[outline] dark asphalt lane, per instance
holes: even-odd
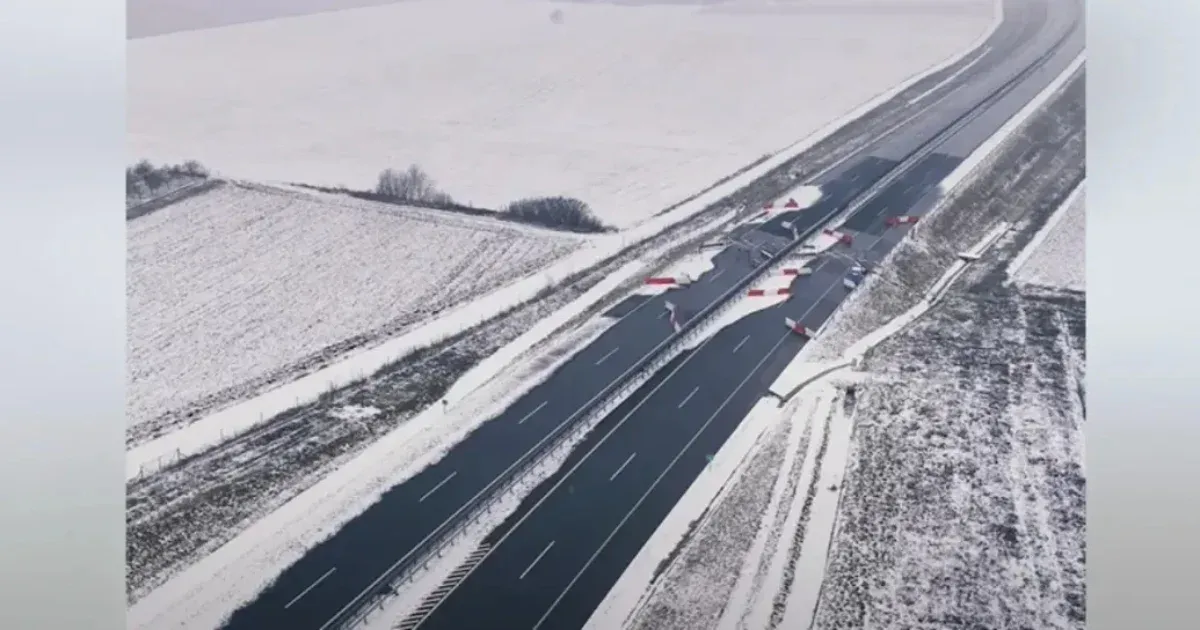
[[[824,323],[847,293],[840,282],[847,263],[827,258],[813,274],[793,281],[794,294],[785,302],[754,313],[724,329],[672,368],[662,370],[666,378],[641,389],[647,393],[632,408],[608,419],[621,418],[594,432],[588,444],[578,447],[557,475],[543,484],[484,544],[494,549],[458,588],[418,627],[424,629],[479,628],[580,628],[622,571],[708,461],[807,341],[789,332],[782,322],[785,316],[806,320],[814,329]],[[564,588],[578,578],[595,582],[596,588]],[[564,603],[554,606],[556,598],[565,592]]]
[[[757,265],[754,248],[779,249],[791,235],[780,223],[794,219],[802,227],[814,224],[865,189],[896,162],[877,149],[911,141],[901,132],[870,145],[857,157],[820,176],[824,198],[811,208],[781,215],[736,234],[748,247],[732,246],[715,257],[715,268],[688,286],[626,305],[617,323],[543,382],[454,447],[441,461],[389,490],[381,500],[296,562],[251,603],[236,612],[225,627],[252,630],[318,630],[531,447],[671,333],[670,324],[661,316],[666,299],[678,304],[681,318],[690,318]],[[702,357],[687,363],[669,379],[669,365],[604,422],[593,435],[602,435],[637,405],[649,400],[594,457],[596,469],[588,474],[606,479],[633,451],[638,454],[612,483],[646,485],[656,466],[662,471],[680,447],[700,426],[690,414],[705,415],[720,406],[721,391],[735,394],[613,539],[603,555],[579,580],[593,587],[571,589],[554,615],[583,611],[581,597],[604,597],[606,571],[615,571],[609,586],[626,562],[616,550],[637,548],[702,467],[705,453],[715,452],[765,388],[803,345],[803,338],[787,336],[782,320],[785,313],[816,329],[833,311],[846,292],[840,281],[850,263],[829,257],[820,271],[792,283],[796,292],[787,302],[752,315],[727,328],[700,351]],[[950,162],[932,159],[882,193],[886,201],[866,228],[897,208]],[[558,501],[556,492],[512,538],[532,536],[528,542],[535,556],[548,541],[524,531],[558,533],[574,509],[547,509]],[[548,571],[563,585],[578,572],[579,560],[560,565],[555,558],[594,552],[567,549],[587,546],[576,537],[572,545],[556,542],[526,579]],[[939,94],[986,76],[989,67],[1002,66],[1004,51],[997,42],[988,54],[1001,61],[982,60]],[[586,502],[616,513],[621,501],[637,501],[626,492],[593,492]],[[1029,31],[1028,20],[1013,20],[992,39],[1005,37],[1009,48],[1024,40],[1013,33]],[[513,627],[481,614],[462,627]],[[511,581],[513,567],[487,568],[498,563],[487,559],[478,573],[485,577],[494,569]],[[929,118],[943,118],[950,114],[937,108],[937,96],[930,96]],[[902,228],[886,231],[875,249],[882,250]],[[589,532],[593,549],[603,541],[582,524],[571,535]],[[683,410],[673,407],[701,383]],[[509,552],[505,542],[497,551],[524,557],[531,549]],[[469,592],[482,578],[471,576],[461,588]],[[552,525],[539,525],[542,513],[553,513]],[[735,389],[745,374],[751,377],[745,388]],[[784,344],[769,354],[771,343],[782,338]],[[438,607],[436,615],[446,614],[455,605]],[[658,383],[668,383],[655,395],[649,394]],[[1009,0],[1014,6],[1031,4],[1029,0]],[[648,432],[626,435],[634,426]],[[752,361],[767,359],[756,371]],[[453,602],[468,601],[453,593]]]
[[[935,152],[920,160],[913,168],[913,176],[905,178],[906,184],[902,187],[893,186],[888,188],[888,194],[880,196],[866,204],[843,224],[843,229],[857,233],[879,236],[889,229],[886,224],[887,217],[907,214],[917,200],[934,190],[943,179],[962,163],[963,159]]]

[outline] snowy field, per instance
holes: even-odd
[[[1030,251],[1013,263],[1016,268],[1015,280],[1021,283],[1078,291],[1086,291],[1086,273],[1085,264],[1086,236],[1085,189],[1083,183],[1046,226],[1042,238],[1030,243]]]
[[[1085,308],[1081,299],[969,294],[953,297],[906,333],[888,342],[868,362],[869,371],[894,376],[893,382],[869,384],[860,389],[847,481],[815,623],[816,628],[977,627],[1021,627],[1080,630],[1084,627],[1085,476],[1083,467]]]
[[[130,154],[155,160],[193,158],[226,175],[253,180],[370,187],[381,169],[419,163],[455,200],[491,208],[532,195],[569,194],[590,203],[603,220],[622,227],[635,224],[713,184],[726,175],[811,134],[881,92],[966,49],[994,23],[992,0],[866,0],[835,5],[826,2],[602,3],[556,3],[543,0],[408,0],[385,5],[135,39],[128,44]],[[549,19],[555,10],[562,12],[561,24]]]
[[[308,370],[386,335],[394,334],[473,297],[537,271],[579,247],[581,239],[545,230],[466,216],[258,186],[226,184],[128,223],[128,419],[131,440],[140,441],[168,430],[199,413]]]

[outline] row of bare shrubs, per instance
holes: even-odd
[[[564,231],[592,233],[609,231],[611,229],[600,221],[585,202],[575,198],[563,196],[527,198],[515,201],[500,209],[499,213],[512,220]],[[482,211],[480,209],[458,204],[447,194],[439,189],[433,179],[417,165],[412,165],[406,170],[387,169],[380,173],[374,193],[384,200],[400,203],[451,210]]]
[[[136,164],[126,168],[126,207],[132,206],[161,196],[187,186],[208,180],[211,174],[209,170],[197,161],[187,161],[180,164],[165,164],[157,166],[146,160],[142,160]]]
[[[481,216],[490,216],[557,230],[584,233],[608,232],[612,229],[597,218],[586,203],[578,199],[565,196],[533,197],[515,201],[498,210],[485,209],[457,202],[439,188],[434,180],[416,164],[405,170],[387,169],[380,173],[375,189],[369,191],[311,186],[307,187],[328,192],[334,192],[376,201],[459,212]],[[127,207],[160,197],[185,186],[209,180],[211,172],[199,162],[189,161],[177,165],[167,164],[156,166],[147,160],[143,160],[126,169],[126,191]]]

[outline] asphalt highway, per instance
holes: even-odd
[[[817,329],[849,293],[841,284],[853,259],[876,261],[898,242],[908,227],[886,227],[887,216],[920,213],[938,182],[1025,102],[1011,101],[1009,115],[991,115],[963,131],[956,151],[929,156],[848,219],[843,228],[856,237],[846,256],[824,255],[812,264],[815,273],[794,280],[788,300],[741,319],[663,369],[595,429],[558,474],[536,490],[513,517],[489,537],[478,564],[443,602],[412,622],[422,628],[471,629],[580,628],[638,550],[750,409],[807,340],[784,327],[785,315]],[[920,97],[911,120],[883,133],[875,142],[815,178],[825,196],[814,206],[739,229],[730,240],[739,241],[714,257],[715,268],[686,287],[623,304],[608,314],[620,320],[550,377],[454,447],[443,459],[388,491],[383,498],[284,571],[274,583],[230,618],[225,627],[240,630],[325,630],[338,613],[362,603],[362,593],[522,455],[673,332],[663,313],[666,299],[676,303],[680,320],[691,318],[761,263],[757,250],[777,251],[791,239],[783,221],[793,221],[800,229],[823,222],[872,185],[908,151],[923,142],[1049,47],[1054,24],[1068,24],[1072,2],[1047,4],[1042,0],[1006,0],[1006,19],[981,54],[960,63],[962,71]],[[1043,87],[1058,71],[1038,75]],[[1064,68],[1076,54],[1054,61]]]

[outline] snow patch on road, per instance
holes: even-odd
[[[806,184],[790,190],[773,200],[766,211],[770,214],[775,214],[784,212],[804,210],[814,205],[824,196],[820,186]],[[791,202],[795,202],[796,207],[786,207]]]
[[[715,268],[715,258],[722,250],[715,249],[710,251],[693,254],[653,272],[652,277],[659,278],[674,278],[678,284],[690,284]],[[640,295],[656,295],[664,293],[674,288],[674,285],[662,284],[645,284],[636,293]]]

